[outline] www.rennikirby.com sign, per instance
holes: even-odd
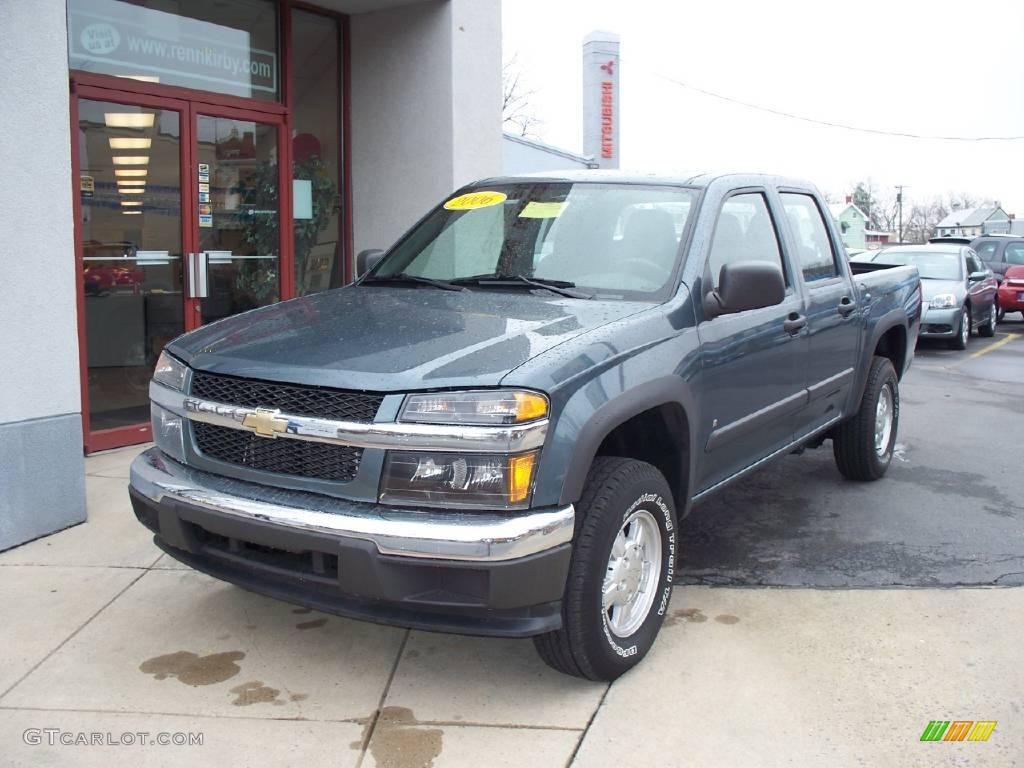
[[[251,90],[277,94],[277,58],[274,52],[249,47],[249,32],[207,22],[109,0],[93,0],[87,3],[72,3],[69,19],[70,67],[108,74],[157,75],[163,83],[251,96]]]

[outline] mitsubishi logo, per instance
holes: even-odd
[[[264,437],[275,438],[277,433],[283,433],[286,429],[288,423],[287,419],[279,418],[280,409],[256,408],[255,412],[246,414],[242,422],[243,426],[253,429],[257,435]]]
[[[600,69],[606,72],[609,77],[614,76],[614,68],[615,60],[610,60],[606,63],[601,65]]]

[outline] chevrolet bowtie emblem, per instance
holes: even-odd
[[[283,433],[286,429],[288,422],[285,418],[279,418],[280,409],[273,409],[257,408],[254,413],[246,414],[242,422],[243,426],[253,429],[257,435],[265,437],[275,438],[277,433]]]

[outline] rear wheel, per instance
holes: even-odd
[[[670,490],[662,474],[650,464],[625,458],[598,457],[592,466],[577,511],[579,519],[563,604],[563,629],[533,638],[540,656],[550,667],[567,674],[596,680],[613,681],[641,661],[652,646],[663,621],[671,595],[676,543],[675,513]]]
[[[997,315],[998,311],[997,306],[994,302],[990,311],[989,317],[985,323],[978,328],[979,336],[984,337],[992,337],[994,336],[998,320]]]
[[[997,322],[1002,323],[1005,317],[1005,310],[997,306]],[[1024,313],[1021,314],[1024,316]]]
[[[965,307],[962,311],[959,325],[957,329],[957,335],[948,342],[950,348],[956,350],[963,350],[967,348],[970,334],[971,324],[971,316],[969,308]]]
[[[837,469],[850,480],[869,481],[880,479],[886,472],[891,462],[895,444],[899,417],[899,403],[898,378],[890,359],[874,356],[860,407],[856,414],[839,425],[833,437],[833,450]]]

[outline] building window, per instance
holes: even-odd
[[[293,161],[295,277],[296,295],[304,295],[339,286],[345,283],[345,258],[341,234],[343,208],[341,177],[342,138],[340,121],[341,107],[341,31],[338,19],[303,10],[297,9],[292,12],[292,147]]]
[[[73,69],[266,101],[280,100],[280,64],[277,7],[273,0],[140,0],[131,3],[118,0],[68,0],[69,66]]]

